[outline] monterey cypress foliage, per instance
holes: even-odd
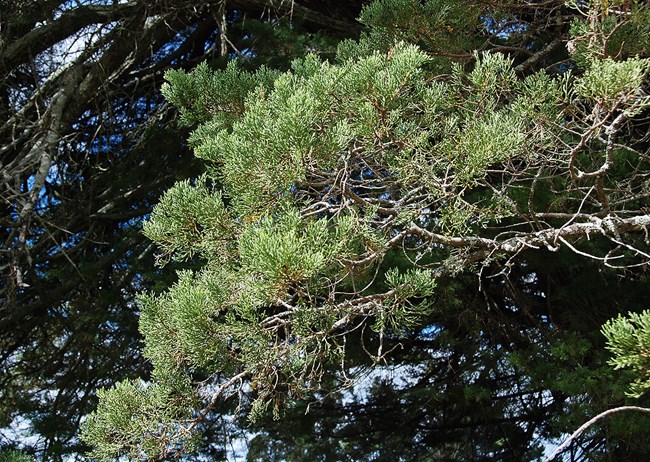
[[[178,183],[163,195],[143,230],[159,247],[161,265],[171,260],[200,262],[200,269],[179,272],[176,284],[161,295],[142,294],[140,329],[145,338],[144,354],[153,364],[152,382],[128,381],[101,393],[98,410],[86,421],[82,438],[96,447],[90,455],[104,461],[125,453],[134,458],[166,457],[191,448],[197,440],[197,430],[217,403],[228,398],[237,399],[252,423],[270,416],[279,420],[294,403],[346,384],[351,345],[364,349],[372,366],[384,364],[398,341],[416,332],[454,336],[442,327],[452,317],[449,293],[468,280],[523,274],[521,281],[541,279],[542,272],[524,272],[539,259],[559,259],[571,254],[598,262],[604,269],[640,279],[649,262],[647,177],[650,173],[647,133],[649,58],[643,40],[634,46],[616,34],[634,35],[647,28],[648,8],[640,2],[576,2],[563,8],[574,18],[565,57],[541,67],[533,44],[526,60],[508,54],[508,43],[521,33],[509,12],[488,9],[480,2],[380,0],[365,8],[360,21],[368,27],[359,40],[342,42],[335,62],[311,55],[295,60],[288,72],[242,70],[235,62],[218,71],[201,64],[193,72],[169,71],[163,93],[179,110],[181,123],[195,128],[189,140],[197,157],[206,162],[206,175]],[[543,373],[515,350],[518,345],[542,356],[557,323],[549,306],[544,313],[528,314],[537,321],[511,335],[510,352],[477,347],[475,354],[498,371],[523,370],[545,387]],[[605,327],[616,352],[634,349],[632,326],[620,320]],[[585,341],[566,335],[571,352],[550,351],[558,361],[580,355]],[[491,394],[477,383],[465,389],[462,399],[480,403]],[[501,47],[477,49],[477,28],[501,41]],[[448,460],[454,449],[441,443],[430,460]],[[503,310],[515,311],[527,302],[504,297]],[[484,326],[473,329],[478,337],[498,336]],[[509,450],[503,438],[485,453]],[[638,362],[618,356],[616,365],[637,367]],[[613,41],[627,44],[612,52]]]

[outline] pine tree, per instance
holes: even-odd
[[[87,420],[82,438],[96,446],[92,456],[105,461],[124,453],[134,458],[166,457],[197,443],[196,429],[222,399],[239,399],[253,422],[271,414],[277,420],[291,404],[345,383],[351,346],[365,350],[372,365],[380,365],[409,333],[435,328],[435,320],[449,305],[447,284],[461,284],[470,275],[482,282],[485,272],[507,276],[524,270],[537,258],[553,259],[568,252],[640,281],[649,262],[646,176],[649,172],[647,130],[649,60],[647,38],[650,10],[641,2],[577,2],[547,10],[520,1],[497,11],[478,2],[379,0],[365,8],[360,19],[368,28],[358,41],[343,42],[333,63],[313,55],[295,60],[287,73],[265,69],[246,71],[235,63],[220,71],[201,65],[192,72],[169,71],[163,93],[180,111],[181,123],[195,127],[189,141],[197,157],[205,161],[207,175],[180,182],[163,195],[143,230],[160,247],[160,262],[199,260],[203,267],[178,273],[178,282],[163,295],[142,295],[140,329],[146,341],[144,354],[153,364],[152,382],[128,381],[101,393],[98,410]],[[566,42],[552,37],[553,30],[536,31],[541,42],[532,41],[527,13],[572,18]],[[543,357],[546,343],[522,326],[516,344],[537,347]],[[550,309],[536,320],[537,333],[556,327]],[[464,400],[486,400],[485,391],[477,385],[464,390]],[[503,359],[481,347],[475,353],[486,365]],[[578,339],[564,352],[554,351],[555,359],[582,353]],[[513,353],[501,370],[524,364],[529,360]],[[432,457],[443,460],[460,447],[440,447]],[[525,302],[505,298],[504,308],[514,311]],[[353,340],[367,329],[373,333],[369,344]]]

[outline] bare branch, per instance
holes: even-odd
[[[646,408],[635,406],[623,406],[604,411],[588,421],[580,427],[545,459],[544,462],[550,462],[554,459],[570,446],[570,444],[586,430],[593,425],[604,418],[617,413],[631,411],[647,413],[650,413],[650,408]]]

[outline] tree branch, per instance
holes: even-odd
[[[615,408],[604,411],[588,421],[580,427],[568,438],[549,456],[543,462],[550,462],[556,458],[560,454],[569,447],[572,442],[591,426],[606,417],[613,414],[622,412],[631,411],[650,413],[650,408],[646,408],[635,406],[624,406]]]

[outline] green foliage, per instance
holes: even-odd
[[[278,73],[263,67],[253,73],[242,71],[234,62],[230,62],[225,70],[217,71],[212,70],[206,63],[201,63],[189,74],[183,71],[175,70],[168,71],[165,76],[168,83],[162,87],[162,92],[169,102],[178,108],[180,113],[179,122],[190,127],[209,120],[214,124],[227,128],[245,111],[245,101],[248,94],[259,87],[260,91],[269,90]]]
[[[298,399],[317,395],[344,377],[352,343],[368,354],[374,365],[388,361],[385,346],[402,338],[433,343],[438,352],[462,371],[445,378],[440,394],[427,400],[439,403],[452,396],[452,407],[463,410],[495,401],[492,374],[508,383],[508,388],[543,403],[547,388],[561,395],[597,394],[605,373],[586,369],[552,376],[547,361],[571,365],[586,362],[594,346],[581,334],[550,335],[552,304],[545,298],[562,291],[549,282],[543,289],[537,278],[552,272],[548,262],[533,270],[523,255],[546,247],[556,252],[564,245],[582,255],[606,251],[606,257],[593,257],[609,264],[611,252],[626,252],[612,260],[648,257],[638,236],[642,225],[615,226],[632,213],[625,199],[647,173],[644,168],[633,181],[601,158],[612,146],[603,137],[614,133],[636,153],[639,142],[613,122],[620,114],[633,118],[648,100],[641,91],[648,65],[644,57],[619,61],[593,55],[589,69],[579,78],[568,72],[553,76],[541,71],[521,76],[514,59],[498,52],[469,52],[459,31],[476,28],[478,17],[473,5],[460,2],[385,0],[367,6],[361,18],[371,29],[359,42],[342,44],[336,64],[312,55],[294,61],[290,72],[249,74],[230,64],[226,71],[211,71],[204,66],[191,73],[168,73],[167,97],[181,108],[183,122],[196,127],[190,138],[196,155],[208,164],[208,173],[194,182],[182,181],[164,195],[143,229],[162,249],[163,260],[201,258],[200,268],[179,273],[177,283],[162,296],[142,295],[141,330],[146,340],[145,355],[154,365],[153,384],[126,383],[102,395],[102,403],[88,425],[85,439],[98,445],[103,458],[119,449],[105,442],[119,441],[134,455],[162,453],[180,443],[205,415],[191,416],[191,406],[209,408],[235,384],[253,422],[270,414],[276,419]],[[481,314],[477,302],[463,292],[468,274],[482,283],[497,277],[498,295],[480,300],[499,314]],[[505,437],[486,444],[486,451],[507,451],[508,442],[526,438],[512,421]],[[438,61],[439,47],[450,44],[464,51],[465,64]],[[396,394],[378,383],[372,391],[392,401]],[[141,409],[158,418],[158,428],[139,418]],[[539,447],[525,446],[518,455],[539,456]],[[539,417],[537,406],[526,402],[526,412]],[[635,233],[621,245],[619,233]],[[244,400],[244,377],[252,390]],[[612,224],[598,227],[607,213]],[[508,403],[501,403],[501,413],[508,414]],[[565,292],[559,301],[575,299]],[[455,293],[472,309],[454,299]]]
[[[517,84],[521,96],[513,103],[513,111],[528,120],[549,121],[557,120],[560,112],[560,106],[557,102],[570,100],[572,87],[569,82],[572,76],[570,72],[555,78],[552,78],[544,72],[540,72],[525,77],[523,80],[518,80]],[[533,133],[536,138],[536,142],[549,142],[539,133]]]
[[[157,383],[152,385],[147,385],[139,381],[123,381],[111,389],[99,390],[100,403],[96,411],[90,415],[84,425],[81,438],[96,445],[96,449],[89,453],[89,457],[102,461],[112,461],[124,453],[133,459],[155,459],[164,454],[160,451],[172,438],[185,444],[191,450],[191,440],[181,431],[182,427],[173,423],[187,416],[190,403],[188,399],[192,394],[187,381],[176,379],[174,385]],[[176,431],[182,433],[176,437]]]
[[[625,61],[616,61],[609,59],[594,61],[586,72],[576,83],[576,91],[582,96],[593,99],[602,104],[609,106],[614,106],[625,100],[629,99],[629,95],[638,93],[650,69],[648,61],[637,58],[632,58]],[[640,110],[650,103],[646,103],[640,107],[633,109]]]
[[[433,308],[428,298],[435,294],[436,283],[430,270],[411,269],[402,274],[397,268],[389,268],[384,275],[388,288],[393,291],[394,302],[379,312],[374,325],[374,329],[379,332],[383,332],[387,329],[398,334],[416,326],[431,313]]]
[[[179,273],[179,281],[166,293],[159,296],[145,295],[141,296],[142,310],[140,324],[140,331],[146,338],[145,356],[151,360],[157,371],[175,371],[177,365],[195,368],[213,368],[217,365],[227,371],[228,356],[225,351],[227,347],[215,339],[218,333],[214,321],[219,315],[220,304],[225,303],[229,293],[224,289],[234,281],[228,280],[228,275],[214,271],[207,271],[195,276],[190,270]]]
[[[203,176],[196,180],[195,184],[191,184],[188,180],[179,182],[164,194],[143,227],[144,234],[159,245],[161,251],[161,262],[165,263],[172,258],[179,260],[189,259],[197,254],[204,258],[227,261],[230,255],[228,244],[234,232],[234,224],[225,207],[220,193],[211,191],[206,184],[206,178]]]
[[[0,449],[0,462],[29,462],[35,460],[27,454],[23,452],[18,450],[6,449]]]
[[[168,68],[189,69],[206,59],[225,76],[217,82],[206,80],[211,71],[200,65],[195,72],[201,85],[196,94],[170,94],[187,125],[215,119],[214,108],[224,109],[220,123],[227,128],[243,109],[247,88],[270,88],[277,72],[256,71],[263,62],[285,71],[293,60],[309,51],[333,57],[339,37],[355,33],[356,2],[341,1],[334,20],[317,12],[322,5],[311,5],[292,16],[285,8],[287,3],[263,6],[263,2],[232,3],[148,2],[37,0],[2,0],[0,10],[0,106],[2,226],[0,270],[0,447],[19,447],[43,462],[80,459],[88,447],[76,437],[81,420],[97,405],[96,389],[133,377],[149,378],[151,366],[140,355],[142,339],[138,332],[137,292],[167,290],[175,280],[176,268],[198,267],[208,259],[229,259],[229,255],[211,252],[206,242],[195,242],[191,230],[185,230],[187,240],[171,244],[164,232],[157,237],[171,246],[168,254],[161,255],[161,262],[175,260],[164,268],[154,266],[154,246],[140,231],[143,222],[164,191],[178,180],[197,177],[206,168],[193,157],[187,142],[187,129],[176,126],[176,112],[161,98],[162,72]],[[242,67],[228,69],[225,63],[236,56]],[[187,219],[206,218],[194,207]],[[76,42],[73,59],[69,44]],[[196,225],[211,228],[211,221]]]
[[[296,210],[287,210],[282,213],[280,219],[262,218],[259,223],[248,226],[239,240],[239,252],[242,274],[249,275],[258,280],[264,286],[259,289],[261,293],[266,294],[266,302],[271,302],[286,293],[288,288],[310,281],[314,284],[319,284],[314,280],[318,274],[322,277],[338,277],[342,267],[336,262],[345,258],[349,258],[355,254],[356,224],[350,217],[344,217],[332,223],[323,219],[304,222]]]
[[[617,369],[631,369],[634,373],[636,378],[630,388],[630,396],[639,397],[650,389],[650,310],[639,313],[631,313],[626,316],[620,315],[616,318],[609,321],[603,326],[602,331],[608,341],[607,348],[614,356],[610,362]]]
[[[471,50],[477,45],[476,32],[480,27],[480,10],[474,2],[441,0],[429,0],[422,2],[418,0],[379,0],[365,5],[358,20],[367,27],[359,41],[346,40],[339,45],[338,54],[340,59],[358,58],[366,56],[376,50],[386,52],[397,43],[402,41],[418,45],[434,54],[444,56],[435,60],[439,66],[448,66],[450,61],[446,56]]]
[[[573,38],[570,49],[576,63],[585,69],[589,68],[592,62],[596,59],[610,58],[623,60],[639,56],[647,56],[650,52],[650,9],[646,2],[634,1],[625,1],[621,2],[608,0],[600,1],[584,2],[566,2],[580,12],[583,18],[573,20],[570,27],[570,31]]]

